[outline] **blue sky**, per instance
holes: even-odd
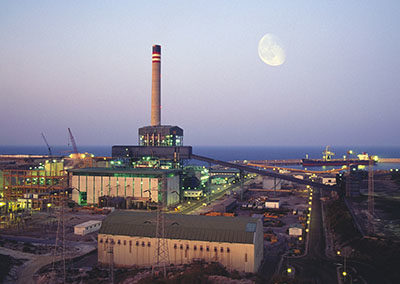
[[[67,127],[71,128],[78,143],[84,145],[137,144],[137,128],[150,123],[151,67],[151,46],[159,43],[162,47],[162,123],[182,126],[185,132],[185,145],[399,145],[400,135],[398,129],[400,98],[400,32],[400,2],[396,1],[0,1],[0,145],[44,144],[39,133],[44,132],[51,145],[67,144]],[[284,44],[287,62],[277,67],[271,67],[262,62],[258,56],[257,47],[259,41],[267,32],[277,35]]]

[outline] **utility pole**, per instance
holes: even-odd
[[[241,187],[240,196],[240,200],[243,201],[244,189],[244,173],[241,169],[239,174],[240,182],[240,189]]]
[[[156,233],[155,235],[157,243],[153,262],[152,269],[152,275],[154,276],[156,270],[161,268],[163,272],[164,278],[166,278],[166,266],[169,265],[169,258],[168,243],[166,238],[165,229],[165,212],[164,204],[166,204],[167,198],[167,178],[164,174],[159,180],[159,184],[162,185],[158,188],[161,192],[161,200],[158,200],[157,210],[156,225]]]
[[[345,185],[346,189],[346,193],[345,195],[346,197],[350,197],[351,193],[350,195],[351,181],[350,182],[351,177],[351,170],[350,163],[348,163],[347,165],[346,180],[345,178],[346,183]]]

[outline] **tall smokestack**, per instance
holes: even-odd
[[[152,90],[151,113],[151,126],[157,126],[161,125],[161,111],[160,98],[161,100],[160,94],[161,68],[161,45],[153,45],[152,50]]]

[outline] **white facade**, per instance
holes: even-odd
[[[280,207],[280,201],[278,200],[270,200],[265,202],[265,207],[268,208],[279,209]]]
[[[203,194],[203,190],[185,190],[184,193],[184,197],[189,198],[194,198],[201,197]]]
[[[102,221],[92,220],[74,226],[74,234],[79,235],[85,235],[96,231],[100,229],[101,227]]]
[[[76,175],[72,174],[70,177],[70,185],[74,189],[72,193],[72,199],[79,204],[82,204],[80,197],[82,193],[86,193],[86,201],[88,205],[96,205],[99,201],[99,197],[105,196],[118,197],[132,197],[139,200],[150,200],[154,202],[158,202],[159,194],[159,189],[161,186],[161,179],[150,176],[134,177],[98,175]],[[173,176],[167,177],[167,205],[173,205],[179,202],[179,194],[172,193],[175,191],[179,193],[179,178],[178,174]]]
[[[292,236],[301,236],[302,234],[302,228],[296,227],[290,227],[289,230],[289,235]]]
[[[217,217],[174,214],[167,214],[167,219],[173,224],[166,230],[169,259],[169,263],[175,265],[187,264],[200,260],[207,262],[219,262],[229,270],[235,270],[254,273],[258,271],[262,262],[264,248],[263,227],[261,219],[242,217]],[[115,267],[130,267],[135,266],[150,267],[154,263],[158,240],[154,235],[156,214],[152,213],[118,210],[108,216],[104,221],[98,236],[98,262],[106,266],[112,261]]]
[[[336,185],[336,178],[334,177],[323,177],[322,179],[322,183],[328,185]]]

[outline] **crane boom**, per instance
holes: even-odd
[[[77,146],[75,141],[74,136],[73,136],[71,131],[69,127],[68,130],[72,146],[73,146],[73,150],[75,154],[78,154],[78,151]]]
[[[49,156],[52,156],[52,153],[51,148],[48,143],[46,138],[45,137],[45,136],[42,132],[41,135],[46,145],[48,150]]]

